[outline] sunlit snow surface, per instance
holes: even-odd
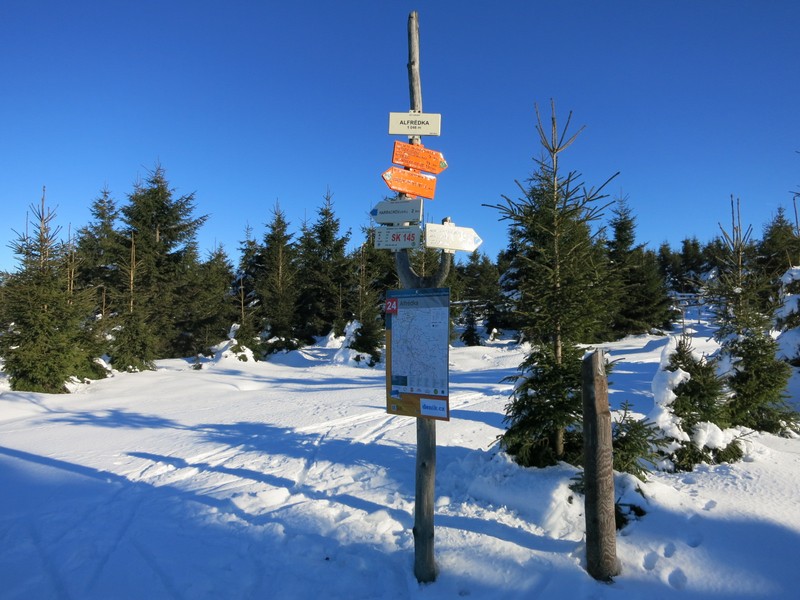
[[[623,573],[611,584],[597,583],[584,571],[583,500],[568,488],[577,469],[564,465],[544,470],[520,468],[496,447],[511,384],[502,380],[515,372],[525,350],[507,339],[474,348],[451,347],[451,422],[437,424],[436,553],[439,575],[435,583],[420,587],[413,575],[415,420],[386,414],[384,372],[343,360],[334,339],[262,362],[243,362],[222,350],[196,370],[188,360],[159,361],[157,372],[123,374],[77,387],[71,395],[14,393],[0,375],[0,597],[4,599],[392,598],[469,599],[794,598],[800,593],[800,441],[755,433],[745,439],[746,460],[732,465],[702,466],[690,474],[653,474],[645,485],[625,475],[617,477],[617,497],[647,511],[620,532],[616,542]],[[650,415],[655,407],[651,388],[667,337],[641,336],[605,346],[616,364],[611,377],[611,407],[630,401],[638,414]],[[704,321],[692,325],[697,348],[714,350]]]

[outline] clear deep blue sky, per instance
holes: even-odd
[[[204,253],[221,243],[235,263],[248,224],[260,238],[277,200],[296,232],[304,218],[313,221],[329,188],[341,223],[359,239],[371,206],[390,193],[379,175],[390,166],[393,138],[387,134],[388,112],[408,110],[407,19],[413,9],[420,15],[423,110],[442,114],[442,136],[423,138],[426,146],[443,152],[450,166],[439,178],[436,199],[425,204],[426,221],[451,216],[457,225],[473,227],[485,241],[482,249],[493,258],[507,244],[506,227],[496,211],[482,206],[520,195],[515,181],[528,178],[541,151],[535,131],[534,103],[548,116],[551,97],[562,122],[572,110],[574,127],[587,126],[577,141],[562,157],[562,169],[580,172],[585,183],[594,187],[618,170],[620,174],[607,188],[612,197],[626,196],[638,220],[637,239],[655,248],[665,240],[676,246],[688,235],[707,241],[729,222],[730,195],[742,199],[742,217],[757,233],[782,205],[793,218],[792,192],[800,192],[800,4],[796,0],[550,1],[491,2],[455,1],[213,1],[2,0],[0,14],[0,270],[17,268],[8,245],[24,227],[29,205],[40,201],[42,185],[65,233],[90,222],[89,206],[105,185],[121,205],[137,181],[160,162],[177,194],[195,193],[197,213],[210,215],[197,240]]]

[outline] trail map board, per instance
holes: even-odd
[[[386,371],[387,413],[393,414],[443,420],[449,420],[449,288],[424,289],[388,290],[386,301],[386,346],[387,350]]]

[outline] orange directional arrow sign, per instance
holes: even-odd
[[[420,196],[430,199],[433,199],[435,193],[436,179],[434,176],[398,168],[393,166],[383,173],[382,177],[390,189],[397,192]]]
[[[399,165],[432,173],[437,174],[446,169],[448,165],[441,152],[425,148],[421,145],[416,145],[395,141],[392,162]]]

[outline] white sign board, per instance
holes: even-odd
[[[375,248],[380,249],[397,250],[404,249],[419,248],[422,244],[422,228],[418,225],[401,227],[383,226],[376,228],[375,233]]]
[[[437,248],[455,251],[459,250],[468,252],[472,252],[478,248],[483,241],[472,228],[458,227],[453,225],[428,223],[425,228],[425,245],[429,248]]]
[[[389,112],[389,135],[396,135],[421,136],[425,135],[434,136],[439,136],[441,129],[441,114],[407,112],[405,113]]]
[[[370,212],[372,219],[378,223],[383,224],[397,224],[409,222],[418,222],[422,220],[422,198],[408,200],[390,200],[379,202]]]

